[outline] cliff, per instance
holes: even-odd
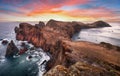
[[[69,68],[64,67],[66,66],[58,65],[56,66],[46,73],[44,76],[119,76],[115,74],[111,71],[112,72],[110,72],[104,69],[104,68],[93,66],[95,65],[91,65],[83,62],[78,61],[80,62],[76,62],[73,66],[72,64]]]
[[[89,64],[90,65],[96,64],[97,65],[108,71],[108,69],[114,70],[113,74],[120,75],[120,61],[119,56],[120,58],[120,52],[116,51],[117,50],[111,49],[110,52],[107,48],[100,45],[95,44],[87,42],[73,42],[71,39],[72,35],[78,32],[82,29],[89,28],[105,27],[109,27],[110,25],[105,22],[101,21],[96,22],[91,24],[86,24],[79,22],[64,22],[52,20],[50,20],[44,27],[43,24],[42,22],[41,24],[43,27],[39,27],[39,28],[30,24],[26,23],[21,23],[18,28],[17,26],[15,29],[16,35],[16,39],[19,40],[26,40],[31,43],[35,45],[36,47],[40,47],[45,51],[50,53],[51,57],[50,61],[47,63],[46,68],[48,70],[49,70],[57,65],[61,65],[66,67],[68,68],[72,65],[79,61],[83,61]],[[92,76],[92,74],[88,76]]]

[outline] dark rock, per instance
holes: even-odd
[[[25,53],[28,49],[24,47],[25,48],[19,49],[21,50],[17,53],[20,55]]]
[[[30,50],[35,50],[35,47],[31,47]]]
[[[4,45],[8,44],[8,41],[7,40],[3,40],[2,43]]]
[[[20,29],[16,26],[14,29],[15,33],[20,32],[18,30]]]
[[[46,63],[48,61],[44,60],[41,64],[42,65]]]
[[[30,59],[33,57],[31,55],[27,57]]]
[[[26,45],[23,41],[21,44],[22,47],[25,47]]]
[[[10,40],[12,41],[8,44],[5,56],[5,57],[9,58],[14,56],[12,55],[16,55],[19,51],[19,50],[16,46],[12,40]]]
[[[89,25],[92,25],[92,27],[111,27],[109,24],[103,21],[97,21]]]

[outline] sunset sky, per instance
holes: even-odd
[[[93,21],[100,20],[116,22],[120,22],[120,0],[0,0],[0,21],[49,21],[47,20],[52,19],[64,21]]]

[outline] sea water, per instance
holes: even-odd
[[[98,28],[84,29],[83,29],[78,33],[73,36],[73,40],[78,41],[87,41],[96,43],[105,42],[110,43],[114,45],[120,46],[120,23],[108,23],[113,27],[108,27]]]
[[[26,43],[30,48],[35,46],[31,45],[33,44],[30,44],[26,41],[17,41],[15,38],[15,34],[14,30],[15,26],[19,26],[19,23],[21,22],[0,22],[0,76],[42,76],[45,71],[45,64],[46,63],[42,64],[44,61],[48,61],[50,59],[48,55],[40,48],[34,48],[36,49],[31,51],[29,50],[24,54],[18,56],[14,56],[14,58],[10,59],[5,58],[5,56],[7,45],[2,45],[1,43],[3,39],[6,40],[8,40],[10,42],[12,39],[17,46],[19,48],[22,42]],[[39,22],[27,22],[33,24],[37,23]],[[31,60],[30,58],[29,60],[28,56],[32,56]]]

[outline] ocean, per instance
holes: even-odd
[[[40,48],[35,48],[35,50],[29,51],[29,49],[26,53],[19,56],[14,57],[16,56],[13,57],[15,58],[9,59],[5,58],[5,54],[7,46],[8,45],[3,45],[1,44],[2,40],[8,40],[10,42],[12,39],[17,46],[19,48],[22,42],[26,43],[29,47],[35,47],[31,44],[30,44],[26,41],[17,41],[15,38],[15,34],[14,30],[15,26],[19,26],[19,23],[21,22],[0,22],[0,76],[42,76],[44,74],[45,70],[45,64],[46,63],[42,64],[45,60],[48,61],[50,59],[48,55]],[[35,24],[39,22],[37,22],[28,22],[26,23]],[[29,61],[28,56],[32,56],[32,57]]]
[[[18,47],[20,46],[21,42],[24,42],[22,41],[18,41],[15,39],[15,35],[14,30],[15,26],[19,26],[19,23],[21,22],[0,22],[0,76],[42,76],[45,71],[45,64],[41,64],[43,65],[40,64],[46,60],[47,62],[50,59],[48,55],[40,48],[37,48],[31,52],[31,51],[28,50],[25,54],[15,57],[12,59],[7,59],[5,58],[5,54],[7,46],[8,45],[2,45],[1,43],[3,38],[4,39],[5,39],[9,41],[9,43],[12,39],[13,40],[17,46]],[[120,46],[120,24],[114,23],[109,23],[113,26],[111,27],[98,28],[84,29],[82,30],[78,33],[73,36],[73,40],[78,41],[87,41],[96,43],[105,42],[110,43],[114,45]],[[28,41],[24,41],[28,46],[33,47],[35,46],[26,42]],[[33,58],[30,60],[27,59],[28,55],[29,57],[31,54]],[[27,22],[33,24],[39,23],[37,22]]]
[[[101,42],[105,42],[110,43],[114,45],[120,46],[120,23],[108,23],[113,27],[108,27],[98,28],[84,29],[83,29],[78,33],[73,36],[73,40],[78,41],[87,41],[99,44]]]

